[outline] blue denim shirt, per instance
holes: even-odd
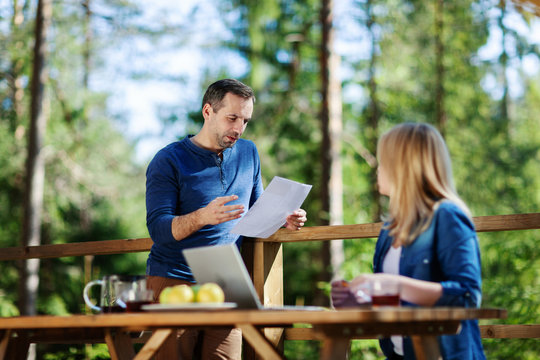
[[[249,140],[239,139],[233,147],[225,149],[221,159],[216,153],[198,147],[187,137],[180,141],[170,144],[157,153],[147,168],[146,194],[147,222],[148,231],[154,243],[151,249],[147,262],[147,274],[152,275],[194,281],[191,271],[182,254],[183,249],[199,246],[233,243],[240,245],[242,238],[235,234],[230,234],[230,230],[238,220],[234,220],[216,225],[208,225],[180,241],[176,241],[172,234],[171,224],[175,216],[188,214],[205,206],[217,197],[237,195],[238,199],[227,204],[243,204],[246,210],[253,204],[263,191],[259,156],[255,144]]]
[[[429,228],[425,231],[411,244],[402,248],[399,269],[400,275],[422,280],[438,282],[442,285],[443,290],[442,295],[434,306],[479,307],[481,303],[481,267],[479,247],[473,223],[459,207],[448,201],[442,201],[435,213]],[[456,335],[440,336],[438,339],[443,359],[485,359],[477,320],[467,320],[461,322],[461,332]],[[374,258],[374,272],[382,272],[382,266],[384,258],[393,241],[384,226],[380,233],[376,246]],[[409,338],[404,337],[404,359],[415,359],[413,347]],[[393,346],[389,338],[380,340],[382,351],[388,356],[392,353]],[[412,303],[401,302],[405,306],[416,306]]]

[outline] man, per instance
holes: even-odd
[[[153,290],[156,300],[164,287],[180,284],[193,284],[194,278],[182,254],[183,249],[200,246],[232,243],[241,244],[242,237],[229,232],[247,208],[253,204],[263,191],[259,156],[254,143],[240,138],[252,116],[255,98],[251,88],[236,80],[224,79],[211,84],[203,97],[202,108],[204,123],[199,133],[171,144],[159,151],[149,165],[147,171],[146,197],[148,230],[154,242],[147,263],[148,287]],[[241,329],[204,331],[201,358],[206,359],[241,359]],[[190,330],[183,333],[178,343],[183,358],[191,359],[199,336],[197,331]],[[300,209],[287,217],[286,228],[299,230],[306,222],[306,212]],[[160,355],[171,360],[178,345],[170,341]]]

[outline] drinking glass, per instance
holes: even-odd
[[[372,306],[399,306],[400,302],[400,285],[399,281],[386,279],[384,280],[377,279],[371,282],[370,290],[372,301]]]

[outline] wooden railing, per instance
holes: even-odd
[[[283,304],[283,261],[282,244],[289,242],[316,241],[323,241],[339,239],[357,239],[377,237],[381,227],[382,223],[372,223],[368,224],[306,227],[298,231],[292,231],[285,229],[281,229],[272,236],[266,239],[251,239],[245,242],[243,248],[243,257],[250,272],[256,289],[261,299],[265,305],[276,305]],[[18,260],[34,258],[55,258],[72,256],[103,255],[150,251],[153,241],[149,238],[110,240],[75,243],[22,247],[0,248],[0,261]],[[475,217],[474,221],[477,232],[516,231],[523,230],[540,229],[540,213],[487,216]],[[485,325],[481,327],[482,336],[486,338],[540,338],[540,324],[523,324],[521,325]],[[281,330],[271,329],[265,333],[275,344],[283,340],[303,340],[314,339],[310,329],[291,329]]]

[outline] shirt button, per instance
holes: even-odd
[[[428,259],[424,259],[423,262],[424,264],[428,264],[429,262],[429,260]]]

